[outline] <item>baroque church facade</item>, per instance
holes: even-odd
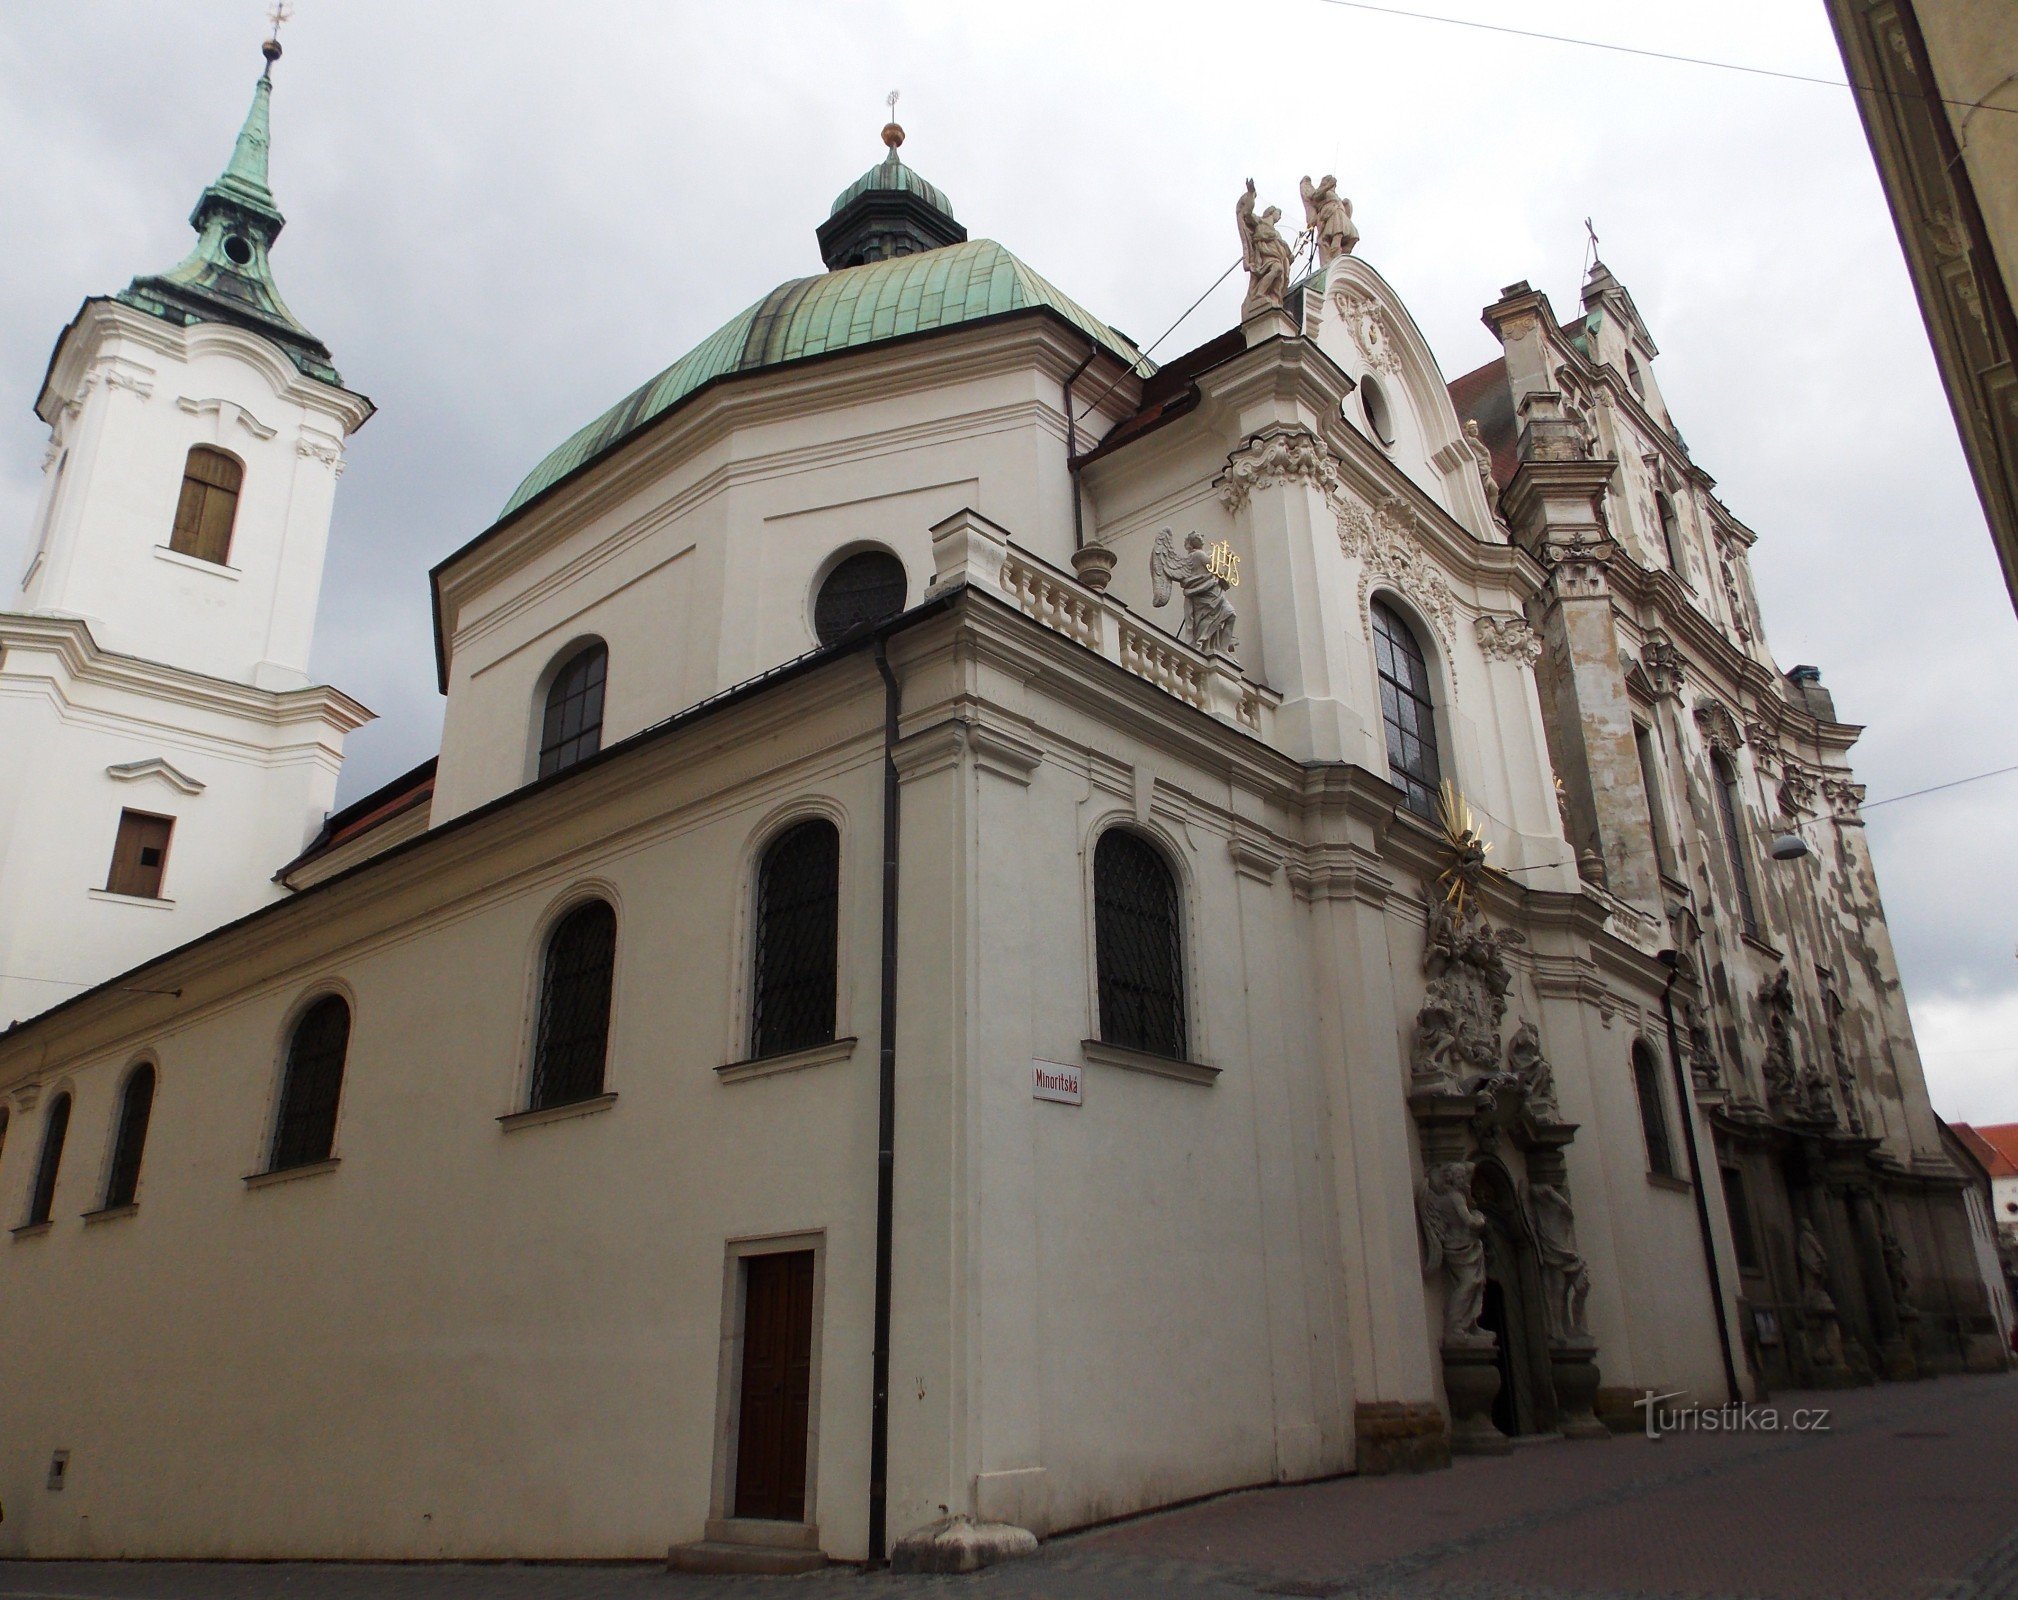
[[[815,231],[826,271],[785,282],[542,460],[491,526],[434,567],[440,756],[330,815],[343,734],[369,714],[304,671],[341,444],[370,414],[274,289],[266,75],[229,168],[199,201],[190,260],[85,308],[60,339],[37,410],[51,429],[50,477],[23,592],[0,620],[0,734],[35,756],[0,775],[4,969],[98,981],[77,995],[9,990],[0,1050],[0,1335],[26,1375],[0,1395],[0,1555],[623,1558],[776,1566],[868,1557],[954,1564],[1085,1523],[1245,1484],[1431,1467],[1529,1434],[1602,1441],[1648,1390],[1697,1401],[2002,1365],[1953,1166],[1928,1101],[1857,810],[1852,743],[1815,671],[1771,661],[1738,523],[1675,432],[1631,296],[1599,265],[1569,322],[1524,283],[1485,309],[1503,356],[1449,384],[1330,183],[1304,186],[1311,271],[1251,187],[1235,207],[1250,288],[1240,324],[1162,366],[990,239],[900,157],[901,129]]]

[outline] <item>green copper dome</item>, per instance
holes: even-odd
[[[854,200],[873,191],[913,194],[949,220],[955,220],[951,203],[942,191],[902,162],[893,147],[884,160],[871,168],[838,195],[830,208],[830,216],[837,216]]]
[[[551,452],[517,488],[499,515],[504,517],[715,380],[1032,308],[1048,308],[1146,375],[1154,368],[1128,339],[1084,310],[994,241],[979,239],[875,261],[785,283]]]

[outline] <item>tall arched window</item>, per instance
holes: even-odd
[[[538,1022],[528,1108],[535,1110],[593,1099],[604,1092],[616,940],[616,913],[606,901],[596,899],[580,904],[559,920],[548,937],[543,959]]]
[[[1673,501],[1667,493],[1656,491],[1655,505],[1668,566],[1679,575],[1682,571],[1678,515]]]
[[[289,1043],[269,1171],[277,1171],[322,1162],[330,1159],[345,1066],[351,1019],[348,1005],[340,996],[330,995],[315,1001],[296,1023]]]
[[[1724,836],[1738,909],[1744,933],[1756,936],[1759,928],[1751,878],[1748,868],[1741,818],[1741,805],[1737,769],[1729,756],[1719,750],[1712,758],[1720,825]]]
[[[156,1078],[153,1065],[142,1061],[129,1073],[121,1096],[111,1164],[103,1205],[107,1210],[135,1203]]]
[[[568,658],[553,676],[545,702],[536,776],[544,778],[599,752],[608,657],[607,648],[599,641],[584,646]]]
[[[1665,1176],[1675,1176],[1673,1154],[1660,1084],[1659,1068],[1652,1050],[1643,1039],[1632,1044],[1631,1059],[1649,1168],[1654,1173]]]
[[[1096,846],[1094,865],[1096,956],[1100,1038],[1105,1042],[1180,1060],[1188,1053],[1179,893],[1176,876],[1160,851],[1141,835],[1117,827],[1102,834]]]
[[[72,1099],[68,1093],[59,1093],[51,1101],[45,1114],[42,1144],[32,1187],[30,1205],[24,1226],[33,1226],[48,1222],[52,1214],[54,1195],[71,1113]]]
[[[756,1058],[784,1054],[834,1040],[836,1028],[839,864],[839,833],[832,822],[814,818],[786,829],[766,848],[758,867],[755,918],[751,1055]]]
[[[865,550],[845,558],[824,579],[815,601],[814,614],[816,636],[822,645],[833,643],[859,626],[899,614],[903,609],[907,586],[906,572],[898,558],[885,550]]]
[[[1391,781],[1404,790],[1406,807],[1428,818],[1435,814],[1441,775],[1430,672],[1413,630],[1386,601],[1374,599],[1371,610]]]
[[[220,565],[227,563],[244,472],[241,462],[224,452],[207,446],[195,446],[188,453],[169,546],[175,552]]]

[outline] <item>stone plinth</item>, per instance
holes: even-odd
[[[1420,1472],[1449,1467],[1453,1444],[1442,1412],[1432,1401],[1417,1402],[1362,1402],[1355,1407],[1356,1467],[1361,1476]]]
[[[1450,1447],[1453,1454],[1496,1455],[1510,1453],[1513,1442],[1498,1429],[1491,1416],[1491,1408],[1501,1384],[1496,1345],[1489,1340],[1476,1346],[1442,1346],[1442,1354],[1446,1391],[1451,1413]]]

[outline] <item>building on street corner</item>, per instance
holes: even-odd
[[[754,1571],[887,1556],[929,1564],[1240,1485],[1431,1468],[1535,1434],[1602,1440],[1647,1390],[1708,1407],[1767,1391],[2004,1366],[1959,1167],[1928,1101],[1859,814],[1853,743],[1815,669],[1770,657],[1741,523],[1691,458],[1661,398],[1653,336],[1602,262],[1569,322],[1523,282],[1485,308],[1504,355],[1449,384],[1330,179],[1303,185],[1314,263],[1254,185],[1232,203],[1250,289],[1239,323],[1162,366],[996,241],[975,237],[884,128],[885,153],[809,224],[826,270],[786,280],[536,463],[498,517],[431,572],[445,726],[437,759],[330,815],[342,734],[366,713],[301,676],[342,440],[370,414],[272,288],[267,74],[230,167],[199,203],[191,261],[86,308],[60,339],[40,408],[53,442],[36,565],[1,629],[0,703],[46,754],[0,772],[0,898],[10,964],[37,938],[102,981],[58,1003],[14,990],[0,1048],[0,1337],[21,1375],[0,1389],[0,1557],[675,1558]]]

